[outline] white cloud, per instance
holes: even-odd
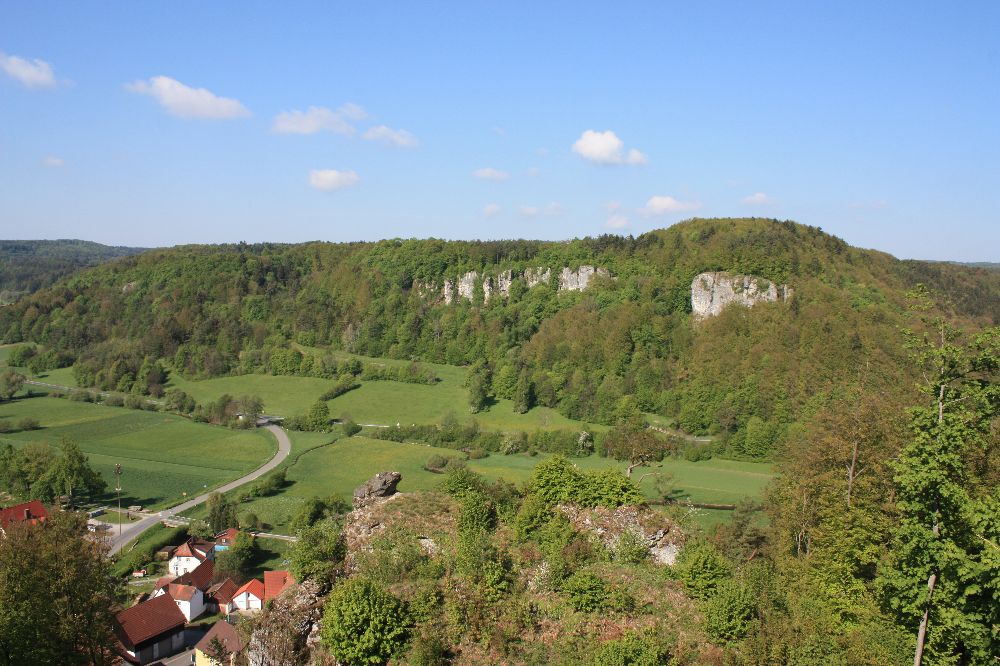
[[[335,111],[325,107],[310,106],[306,111],[293,110],[280,113],[276,116],[272,125],[272,131],[277,133],[298,134],[306,135],[326,131],[346,135],[354,135],[355,127],[348,121],[364,119],[368,115],[360,106],[353,104],[345,104]]]
[[[324,191],[335,191],[351,187],[355,185],[360,181],[360,177],[352,170],[323,169],[310,171],[309,180],[311,186],[316,189]]]
[[[47,88],[55,86],[56,82],[53,70],[50,64],[40,59],[34,59],[30,60],[0,52],[0,69],[9,76],[28,88]]]
[[[473,177],[483,180],[504,181],[509,179],[509,173],[493,168],[487,167],[485,168],[481,168],[473,171]]]
[[[611,130],[600,132],[586,129],[572,146],[572,150],[586,160],[599,164],[616,165],[625,164],[634,165],[645,164],[647,160],[646,156],[638,150],[634,148],[625,153],[623,141]]]
[[[44,166],[55,168],[61,167],[65,165],[65,161],[61,158],[56,156],[46,156],[42,162]]]
[[[546,206],[544,211],[546,215],[555,216],[561,215],[565,213],[565,208],[560,204],[556,202],[551,202]]]
[[[520,206],[519,212],[521,216],[531,218],[535,217],[539,214],[539,210],[537,207],[527,206]]]
[[[660,215],[692,211],[700,208],[701,204],[694,202],[688,202],[680,201],[670,196],[653,196],[648,201],[642,211],[648,215]]]
[[[183,118],[218,119],[232,119],[251,115],[249,110],[236,99],[221,97],[204,88],[192,88],[176,80],[166,76],[155,76],[146,81],[138,81],[125,85],[126,89],[132,92],[152,96],[169,114]]]
[[[758,192],[741,199],[742,204],[755,205],[765,205],[773,203],[773,199],[764,193]]]
[[[618,214],[614,214],[609,217],[605,223],[605,226],[612,229],[620,229],[628,227],[630,223],[626,216]]]
[[[495,203],[491,203],[484,206],[482,213],[485,217],[490,218],[494,217],[501,212],[501,206]]]
[[[387,145],[403,148],[411,148],[416,147],[419,143],[415,136],[406,130],[396,130],[383,125],[379,125],[368,129],[362,137],[367,140],[378,141]]]

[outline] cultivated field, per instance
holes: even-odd
[[[114,487],[113,470],[116,463],[122,464],[122,505],[135,504],[156,508],[181,501],[186,493],[192,495],[238,477],[260,465],[274,454],[277,442],[265,431],[235,431],[220,427],[196,423],[175,415],[146,412],[53,398],[35,397],[0,404],[0,418],[15,423],[26,417],[36,418],[42,426],[40,430],[0,435],[0,444],[11,443],[19,447],[31,442],[45,442],[56,447],[63,437],[74,440],[89,457],[91,463],[108,483],[109,489]]]

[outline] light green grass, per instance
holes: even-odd
[[[167,387],[177,387],[192,396],[198,403],[206,403],[217,399],[226,393],[236,398],[246,395],[257,395],[263,400],[265,413],[273,415],[292,416],[305,413],[312,404],[327,390],[335,384],[333,380],[306,377],[276,376],[253,374],[193,381],[185,379],[173,372]]]
[[[91,463],[107,482],[110,489],[114,487],[113,469],[116,463],[122,464],[122,506],[136,504],[156,508],[170,505],[191,496],[234,479],[255,468],[271,457],[277,449],[275,439],[266,431],[239,431],[193,422],[180,416],[108,407],[62,399],[38,397],[0,404],[0,418],[16,422],[25,417],[36,418],[42,426],[40,430],[8,434],[0,437],[0,442],[22,446],[30,442],[45,442],[56,447],[63,437],[74,440],[89,457]]]
[[[240,506],[240,514],[252,512],[278,532],[285,531],[305,500],[314,497],[337,496],[349,502],[355,488],[380,471],[399,471],[403,477],[398,490],[405,492],[436,489],[443,476],[425,471],[422,466],[432,454],[454,457],[465,457],[457,451],[411,443],[396,443],[354,436],[302,454],[288,469],[289,486],[277,496],[256,499]],[[734,503],[745,496],[759,497],[763,488],[771,479],[769,465],[718,460],[695,462],[667,460],[660,471],[666,474],[675,498],[710,503]],[[547,456],[543,454],[533,457],[521,454],[510,456],[495,454],[484,459],[468,461],[468,468],[490,480],[503,479],[516,483],[526,482],[531,476],[534,466]],[[612,466],[624,469],[623,463],[596,456],[573,460],[581,469],[592,470]],[[646,478],[641,488],[649,499],[658,499],[656,479]],[[637,476],[650,470],[643,469],[636,472]]]

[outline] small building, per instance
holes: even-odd
[[[289,571],[283,570],[265,571],[263,583],[264,585],[264,603],[280,595],[286,589],[295,582]]]
[[[210,608],[210,604],[206,598],[206,592],[210,588],[214,570],[214,561],[206,560],[193,570],[176,577],[165,576],[158,579],[150,597],[155,597],[166,594],[171,597],[189,622],[200,616]]]
[[[184,637],[185,617],[172,599],[167,594],[142,602],[116,615],[115,632],[121,644],[123,657],[131,663],[143,666],[178,653],[184,646]]]
[[[33,500],[29,502],[15,505],[4,509],[0,509],[0,536],[4,535],[6,529],[15,524],[25,524],[34,525],[42,523],[48,518],[48,512],[40,500]]]
[[[195,666],[230,666],[235,663],[235,657],[244,647],[240,638],[233,626],[226,622],[220,620],[214,624],[200,641],[195,645]],[[219,647],[224,654],[219,654]]]
[[[174,550],[168,562],[168,571],[176,577],[192,571],[207,560],[214,560],[214,543],[190,538]]]
[[[215,550],[219,552],[227,550],[234,545],[235,542],[240,533],[236,528],[230,528],[215,536]]]
[[[263,583],[257,579],[251,579],[236,591],[233,602],[238,610],[246,612],[253,612],[262,609],[264,600],[265,592]]]
[[[230,577],[223,581],[209,587],[205,594],[205,602],[209,612],[216,613],[223,613],[228,615],[234,612],[237,608],[235,604],[234,598],[239,587]]]

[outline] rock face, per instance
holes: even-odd
[[[396,493],[396,488],[401,479],[401,473],[392,471],[378,473],[371,479],[357,488],[353,495],[353,505],[355,509],[362,508],[375,503],[381,499],[386,498]]]
[[[458,285],[458,295],[461,297],[471,301],[473,297],[475,283],[478,276],[477,272],[471,271],[462,276],[459,280]]]
[[[510,293],[510,289],[513,281],[513,272],[509,270],[498,273],[496,280],[496,289],[502,297],[508,297]]]
[[[551,278],[551,271],[547,268],[529,268],[525,271],[524,275],[528,288],[534,287],[539,284],[543,284],[549,282]]]
[[[582,265],[577,271],[573,271],[566,267],[563,268],[559,276],[559,291],[582,291],[586,289],[592,278],[596,275],[608,276],[609,272],[605,269],[586,265]]]
[[[244,653],[250,666],[284,666],[288,664],[308,663],[311,651],[319,644],[319,626],[322,614],[322,589],[314,581],[308,580],[285,591],[265,608],[254,620],[252,631]]]
[[[673,565],[681,548],[684,538],[680,527],[662,515],[655,512],[645,506],[624,506],[613,510],[602,507],[590,509],[568,504],[560,504],[557,508],[574,526],[577,530],[591,532],[610,550],[614,550],[625,533],[630,532],[645,543],[651,559],[657,564],[666,565]]]
[[[697,318],[704,318],[718,315],[729,303],[736,303],[748,307],[763,302],[787,301],[792,296],[792,289],[786,285],[777,285],[765,279],[747,275],[736,275],[725,272],[704,272],[695,277],[691,286],[691,297],[692,311]]]

